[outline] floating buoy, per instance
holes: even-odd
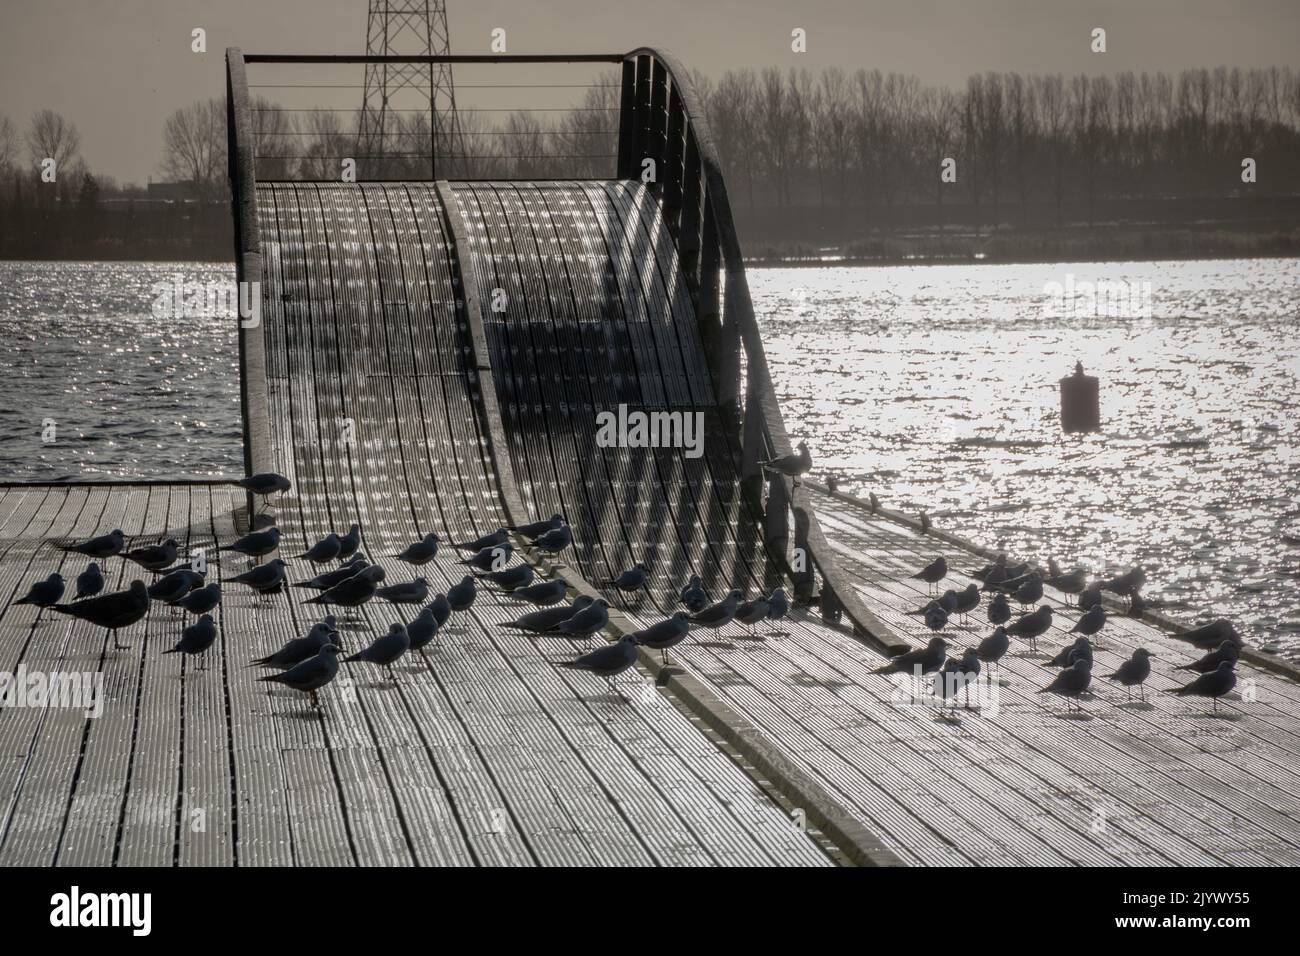
[[[1077,362],[1073,375],[1060,379],[1061,423],[1063,431],[1067,433],[1096,431],[1100,429],[1099,381],[1097,377],[1084,374],[1082,362]]]

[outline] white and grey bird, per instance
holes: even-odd
[[[237,583],[246,585],[261,595],[269,595],[279,590],[285,581],[286,571],[286,563],[281,559],[277,558],[265,564],[259,565],[228,579],[230,583]]]
[[[338,558],[342,547],[341,538],[335,532],[330,532],[314,544],[305,552],[297,556],[298,559],[304,559],[312,563],[321,564],[329,562]]]
[[[211,614],[204,614],[194,623],[184,628],[180,640],[170,649],[163,651],[164,654],[179,653],[186,655],[201,655],[215,642],[217,635],[217,628]],[[201,658],[199,667],[204,670],[206,658]]]
[[[563,517],[556,512],[548,519],[517,526],[510,526],[509,529],[531,540],[535,540],[547,531],[560,527],[565,523]]]
[[[422,604],[427,600],[429,592],[428,583],[425,578],[419,578],[380,588],[376,591],[378,597],[395,604]]]
[[[642,563],[636,563],[630,568],[623,571],[613,579],[603,582],[603,587],[611,587],[626,593],[635,592],[645,587],[649,579],[649,571]]]
[[[327,644],[339,644],[336,619],[331,615],[313,625],[306,636],[292,639],[273,654],[254,659],[249,666],[262,666],[286,669],[316,655]]]
[[[514,621],[500,625],[505,628],[520,630],[532,633],[542,633],[571,617],[579,611],[593,603],[593,599],[585,595],[579,595],[571,604],[560,607],[552,607],[526,614]]]
[[[364,555],[355,554],[350,557],[346,563],[334,570],[317,575],[308,581],[295,583],[291,587],[312,589],[320,591],[327,590],[358,573],[369,565]]]
[[[760,596],[752,600],[744,602],[738,605],[735,615],[735,620],[746,627],[752,636],[754,627],[767,618],[770,611],[770,605],[765,597]]]
[[[759,462],[764,471],[777,473],[796,480],[811,470],[812,466],[811,456],[806,441],[801,440],[796,446],[798,451],[791,454]]]
[[[34,605],[42,609],[50,607],[58,602],[63,596],[66,587],[62,574],[53,571],[45,580],[33,584],[25,596],[14,601],[14,605]]]
[[[1131,695],[1131,687],[1138,686],[1142,697],[1145,701],[1144,683],[1151,673],[1150,659],[1153,655],[1145,648],[1139,647],[1133,653],[1116,671],[1106,677],[1107,679],[1118,682],[1126,688],[1126,694]]]
[[[1213,700],[1214,708],[1217,712],[1217,700],[1231,691],[1236,685],[1235,660],[1222,660],[1215,670],[1202,674],[1190,683],[1171,692],[1181,696],[1195,696],[1208,697]]]
[[[425,565],[436,557],[440,540],[436,533],[430,532],[420,540],[410,544],[401,552],[394,556],[399,560],[417,566]]]
[[[502,527],[486,535],[471,541],[455,543],[451,546],[456,549],[476,552],[501,546],[509,542],[510,538],[506,528]]]
[[[525,563],[496,571],[488,572],[484,578],[508,592],[512,592],[519,588],[525,587],[533,582],[535,575],[534,568],[530,564]]]
[[[514,552],[513,546],[508,540],[507,542],[482,549],[469,558],[463,559],[460,563],[484,572],[498,570],[504,567]]]
[[[734,618],[740,602],[741,592],[737,589],[732,589],[724,599],[691,616],[690,620],[691,624],[712,629],[720,628],[730,623]]]
[[[691,613],[697,613],[708,606],[708,597],[702,586],[701,578],[692,574],[687,585],[682,588],[679,594],[680,601]]]
[[[1091,661],[1079,658],[1070,667],[1060,671],[1049,685],[1041,689],[1036,693],[1052,693],[1066,698],[1068,702],[1076,701],[1081,695],[1087,691],[1091,681]]]
[[[360,606],[370,601],[375,595],[386,573],[382,567],[377,565],[369,565],[336,585],[305,601],[304,604],[315,604],[354,607]]]
[[[605,627],[609,619],[607,602],[603,599],[597,599],[571,616],[548,628],[547,633],[571,637],[589,637]]]
[[[390,680],[396,683],[397,679],[392,670],[392,664],[410,649],[410,640],[406,626],[399,622],[393,622],[386,634],[382,635],[362,650],[344,659],[347,662],[368,662],[387,668]]]
[[[238,484],[253,494],[261,496],[269,496],[273,494],[287,492],[292,486],[289,479],[276,473],[261,473],[239,479]]]
[[[79,574],[76,580],[75,600],[93,596],[101,592],[105,583],[101,568],[96,562],[90,562],[84,571]]]
[[[460,582],[448,589],[446,597],[452,611],[464,611],[472,606],[477,594],[476,583],[473,576],[467,574]]]
[[[280,534],[278,528],[273,527],[262,531],[253,532],[242,537],[229,545],[218,548],[222,552],[235,552],[251,557],[259,558],[276,550],[279,546]]]
[[[360,525],[353,523],[346,534],[340,537],[340,551],[338,557],[341,561],[352,558],[357,552],[360,545],[361,537]]]
[[[769,622],[776,622],[786,617],[789,612],[789,604],[783,588],[777,586],[767,598],[769,609],[768,618]]]
[[[171,603],[187,612],[200,615],[211,611],[220,603],[221,593],[221,585],[215,582],[190,591]]]
[[[53,605],[51,610],[81,619],[110,631],[114,638],[114,644],[117,649],[126,649],[117,639],[116,634],[119,629],[127,627],[143,619],[149,611],[150,600],[145,583],[136,579],[126,590],[99,595],[70,603]]]
[[[340,649],[335,644],[325,644],[316,655],[300,662],[281,673],[269,675],[259,678],[260,681],[278,683],[309,694],[313,705],[319,706],[316,692],[334,679],[337,674],[339,663],[338,656]]]
[[[571,661],[560,662],[558,666],[569,669],[588,671],[605,678],[613,686],[613,678],[632,667],[636,659],[636,645],[631,634],[621,638],[618,642],[598,648]]]
[[[121,552],[125,544],[125,538],[120,528],[78,544],[61,546],[61,550],[80,554],[95,558],[106,558],[116,555]]]
[[[161,571],[173,564],[176,559],[178,551],[178,543],[174,538],[170,538],[161,544],[153,545],[122,552],[121,556],[136,563],[147,570],[156,571]]]
[[[553,555],[561,553],[573,544],[572,529],[567,525],[560,526],[562,527],[550,529],[545,532],[534,541],[534,546],[540,551]]]
[[[1175,669],[1182,670],[1190,670],[1200,673],[1206,673],[1217,669],[1218,665],[1224,661],[1235,661],[1239,659],[1240,647],[1229,640],[1223,640],[1218,647],[1192,663],[1181,665]]]
[[[689,617],[687,611],[677,611],[672,616],[649,627],[635,632],[630,635],[637,644],[661,651],[661,659],[665,666],[668,662],[668,650],[681,642],[688,635],[690,626]]]
[[[567,586],[564,580],[560,578],[515,588],[508,592],[512,598],[521,599],[541,607],[553,605],[563,600],[567,592]]]

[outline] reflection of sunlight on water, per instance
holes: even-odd
[[[751,283],[767,349],[791,431],[809,437],[820,474],[837,473],[848,490],[874,490],[884,501],[912,512],[923,506],[950,529],[1028,555],[1102,567],[1142,563],[1150,569],[1148,592],[1182,617],[1228,614],[1252,625],[1261,644],[1273,639],[1300,653],[1300,612],[1293,594],[1300,581],[1300,419],[1296,413],[1300,366],[1300,281],[1294,260],[1210,262],[754,270]],[[1045,287],[1067,278],[1151,285],[1151,317],[1051,316]],[[1103,433],[1065,437],[1059,430],[1058,381],[1078,360],[1102,381]]]

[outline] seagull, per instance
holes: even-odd
[[[1041,689],[1036,693],[1053,693],[1067,698],[1067,701],[1075,700],[1088,689],[1091,679],[1091,664],[1090,660],[1079,658],[1070,667],[1060,671],[1048,686]]]
[[[296,557],[318,564],[332,561],[338,557],[342,547],[341,539],[335,532],[330,532],[305,552]]]
[[[1215,670],[1202,674],[1189,684],[1170,692],[1183,696],[1196,696],[1209,697],[1213,700],[1215,712],[1217,710],[1217,699],[1229,693],[1236,685],[1236,676],[1234,670],[1235,662],[1231,660],[1222,660]]]
[[[188,567],[181,567],[168,573],[154,581],[147,589],[150,597],[168,604],[173,604],[196,588],[203,586],[205,582],[205,575]]]
[[[874,492],[870,492],[868,498],[870,509],[870,513],[874,515],[879,511],[880,505],[879,499]]]
[[[115,649],[127,649],[117,641],[116,632],[121,628],[127,627],[143,619],[148,612],[150,600],[146,587],[142,581],[135,579],[127,590],[100,595],[67,604],[54,604],[51,609],[57,612],[70,615],[107,629],[113,634]]]
[[[91,562],[83,572],[76,578],[76,591],[75,598],[80,599],[93,596],[102,591],[105,582],[101,569],[97,563]]]
[[[1146,574],[1144,568],[1136,567],[1131,570],[1108,580],[1100,584],[1100,589],[1122,596],[1132,596],[1138,592],[1146,580]]]
[[[476,597],[476,584],[473,576],[467,575],[460,582],[449,589],[447,593],[447,601],[452,611],[463,611],[472,606]]]
[[[337,673],[339,648],[333,644],[326,644],[315,656],[302,661],[281,673],[260,677],[259,681],[280,683],[291,688],[309,693],[314,706],[319,706],[316,691],[333,680]]]
[[[919,529],[923,535],[928,535],[931,528],[931,521],[927,513],[923,509],[919,513]]]
[[[211,614],[204,614],[194,623],[184,628],[181,638],[175,646],[162,652],[163,654],[179,653],[190,655],[200,655],[215,643],[217,635],[217,629]],[[199,669],[205,669],[205,658],[200,661]]]
[[[1069,632],[1090,636],[1097,634],[1103,627],[1107,620],[1107,613],[1102,605],[1098,604],[1083,613]]]
[[[353,576],[369,565],[363,555],[355,554],[344,565],[332,571],[323,573],[305,582],[300,582],[290,585],[293,587],[326,590]]]
[[[994,562],[985,565],[976,571],[968,572],[968,576],[976,579],[982,582],[986,580],[991,572],[997,569],[1005,570],[1005,563],[1006,559],[1004,554],[999,554]]]
[[[359,525],[354,523],[350,527],[349,531],[340,538],[340,551],[338,555],[339,559],[343,560],[352,558],[357,552],[360,544],[360,529]]]
[[[1030,639],[1032,647],[1036,651],[1036,640],[1050,628],[1052,623],[1052,609],[1050,605],[1042,604],[1034,611],[1023,615],[1007,628],[1007,633],[1011,636]]]
[[[988,613],[988,621],[995,626],[1004,624],[1011,619],[1012,611],[1007,596],[1002,593],[996,593],[990,603]]]
[[[554,555],[558,554],[568,548],[573,542],[572,529],[565,524],[560,527],[548,530],[535,540],[534,545],[538,550]]]
[[[894,658],[886,664],[876,669],[872,673],[882,675],[896,673],[914,673],[919,666],[921,675],[941,668],[946,657],[947,642],[942,638],[934,636],[925,647],[906,652]]]
[[[411,581],[399,583],[378,589],[376,593],[381,598],[395,604],[423,604],[428,597],[428,581],[424,578],[418,578]]]
[[[995,628],[993,634],[981,641],[976,650],[980,660],[987,664],[999,664],[1000,671],[1000,660],[1006,653],[1009,648],[1010,641],[1005,628],[1000,626]],[[988,678],[991,684],[992,678],[991,671]]]
[[[506,528],[500,527],[489,534],[472,541],[457,543],[453,543],[452,547],[456,549],[477,552],[487,549],[497,548],[509,543],[510,539]]]
[[[260,473],[237,480],[239,485],[255,495],[264,496],[287,492],[291,487],[291,482],[285,477],[275,473]]]
[[[668,650],[682,641],[688,634],[690,625],[688,612],[679,610],[670,617],[649,627],[629,635],[636,644],[660,650],[662,663],[668,665]]]
[[[1125,686],[1127,695],[1131,697],[1131,686],[1138,686],[1143,700],[1145,700],[1144,682],[1151,673],[1150,659],[1153,655],[1145,648],[1138,647],[1134,652],[1132,656],[1127,660],[1113,673],[1108,675],[1108,679],[1118,682]]]
[[[1225,619],[1218,619],[1210,623],[1182,633],[1175,635],[1178,639],[1189,642],[1202,649],[1208,649],[1217,648],[1224,640],[1229,641],[1239,647],[1243,646],[1244,642],[1232,623]]]
[[[424,647],[431,643],[437,635],[440,625],[434,613],[432,606],[426,606],[407,626],[407,632],[411,651],[423,651]]]
[[[509,530],[517,533],[524,537],[535,540],[547,531],[561,527],[564,523],[564,519],[560,514],[556,513],[549,519],[518,526],[510,526]]]
[[[1200,673],[1206,673],[1217,669],[1218,665],[1224,661],[1237,661],[1240,650],[1238,645],[1229,640],[1223,640],[1218,648],[1208,653],[1195,662],[1178,666],[1177,670],[1191,670]]]
[[[158,571],[168,568],[176,559],[178,548],[175,538],[170,538],[160,545],[155,545],[123,552],[121,556],[138,564],[147,570]]]
[[[976,584],[970,583],[964,590],[955,594],[956,600],[953,607],[949,609],[950,613],[960,614],[964,620],[969,613],[978,607],[981,599],[981,592]]]
[[[64,552],[74,552],[94,558],[105,558],[113,556],[121,552],[125,542],[123,532],[119,529],[115,529],[107,534],[89,540],[79,544],[60,547]]]
[[[557,578],[552,580],[515,588],[509,592],[511,597],[521,599],[539,606],[549,606],[563,600],[567,592],[567,586],[563,579]]]
[[[449,619],[452,613],[452,608],[450,603],[446,594],[438,593],[428,607],[433,611],[439,627],[443,627]]]
[[[731,622],[736,613],[741,595],[740,590],[732,589],[723,601],[718,602],[691,616],[689,621],[695,625],[710,628],[719,628]]]
[[[953,612],[957,605],[959,599],[958,592],[950,589],[938,598],[927,602],[926,604],[905,613],[911,616],[923,616],[934,607],[940,607],[946,614]]]
[[[304,602],[310,604],[334,605],[345,607],[356,607],[365,604],[375,596],[379,583],[385,579],[385,570],[377,565],[369,565],[356,574],[345,579],[335,586]]]
[[[57,603],[62,597],[65,591],[65,583],[60,573],[54,571],[44,581],[38,582],[31,586],[27,595],[13,602],[16,605],[34,605],[42,609],[47,608]]]
[[[965,706],[969,707],[970,684],[978,682],[980,670],[980,659],[976,650],[972,648],[967,648],[960,659],[948,657],[934,678],[934,692],[945,700],[950,697],[955,698],[959,690],[965,689]]]
[[[170,603],[192,613],[200,615],[211,611],[220,603],[221,589],[219,584],[214,583],[191,591]]]
[[[485,575],[486,579],[499,586],[508,592],[512,592],[519,588],[525,587],[533,582],[535,573],[531,565],[525,563],[498,571],[494,571]]]
[[[1081,591],[1078,598],[1078,606],[1082,611],[1087,611],[1101,604],[1101,595],[1099,585],[1094,585]]]
[[[935,602],[925,610],[924,621],[927,627],[932,631],[940,631],[947,625],[949,618],[947,610],[938,602]]]
[[[770,605],[765,597],[761,596],[753,600],[744,602],[736,607],[735,620],[746,627],[753,637],[753,627],[766,619],[770,611]]]
[[[799,484],[799,477],[811,470],[812,462],[806,441],[801,440],[797,445],[798,452],[780,457],[758,462],[764,471],[773,472],[794,479],[794,484]]]
[[[1081,568],[1062,575],[1058,570],[1053,570],[1050,577],[1044,582],[1046,585],[1064,593],[1068,596],[1080,594],[1085,589],[1087,582],[1087,571]]]
[[[570,637],[589,637],[602,629],[608,622],[608,603],[603,599],[597,599],[571,616],[548,628],[547,633],[558,634]]]
[[[708,597],[702,586],[700,576],[692,575],[688,583],[679,593],[680,603],[693,613],[697,613],[708,606]]]
[[[276,550],[279,546],[280,534],[278,528],[273,527],[264,531],[254,532],[244,536],[229,545],[219,548],[221,552],[233,551],[250,557],[259,558]]]
[[[942,580],[948,574],[948,566],[943,556],[939,556],[919,571],[909,576],[914,579],[919,579],[932,586]]]
[[[593,599],[585,595],[579,595],[571,604],[561,607],[554,607],[525,614],[515,621],[502,624],[501,627],[535,633],[542,633],[566,620],[584,608],[593,603]]]
[[[397,684],[397,679],[390,666],[410,649],[411,643],[406,627],[401,622],[394,622],[387,633],[381,636],[364,649],[344,659],[347,662],[368,662],[387,668],[390,680]]]
[[[1070,645],[1064,648],[1048,663],[1052,666],[1061,667],[1070,667],[1077,659],[1084,659],[1092,663],[1093,659],[1093,648],[1087,637],[1080,636]]]
[[[278,590],[282,585],[285,579],[285,562],[281,559],[277,558],[263,565],[256,566],[249,570],[228,579],[232,583],[246,584],[261,595],[268,595]]]
[[[768,618],[769,622],[775,622],[784,618],[789,613],[789,605],[783,588],[777,587],[767,598],[769,609]]]
[[[501,569],[507,562],[513,553],[513,545],[507,541],[506,543],[482,549],[469,558],[462,559],[461,563],[485,572]]]
[[[275,653],[252,661],[250,666],[265,666],[286,669],[314,656],[327,644],[339,644],[335,618],[331,615],[313,626],[306,636],[292,639]]]
[[[1043,596],[1043,584],[1041,578],[1036,574],[1032,574],[1018,586],[1014,594],[1014,598],[1021,606],[1036,604]]]
[[[633,635],[629,634],[621,638],[618,642],[598,648],[571,661],[560,662],[558,666],[565,668],[589,671],[606,679],[612,690],[614,686],[613,678],[632,667],[636,659],[636,645]]]
[[[612,587],[624,592],[636,592],[645,586],[648,580],[649,570],[644,565],[637,563],[629,569],[622,571],[616,578],[602,583],[606,587]]]

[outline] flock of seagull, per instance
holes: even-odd
[[[511,532],[529,541],[536,557],[555,557],[573,545],[573,533],[560,514],[546,520],[499,529],[474,540],[452,544],[471,573],[431,600],[426,578],[385,585],[385,570],[360,553],[361,529],[354,523],[345,534],[329,533],[297,558],[321,570],[312,579],[288,585],[318,592],[304,603],[352,610],[376,598],[395,604],[422,607],[410,623],[395,622],[367,647],[341,660],[383,666],[395,682],[392,666],[402,655],[431,646],[452,615],[472,608],[481,582],[537,608],[502,626],[536,635],[587,639],[609,623],[609,602],[583,595],[566,604],[567,586],[562,579],[536,580],[532,563],[508,564],[515,552]],[[1053,624],[1052,605],[1042,604],[1012,621],[1012,600],[1023,608],[1039,602],[1047,586],[1074,597],[1081,612],[1070,633],[1079,636],[1050,661],[1061,669],[1041,691],[1075,701],[1091,687],[1094,638],[1108,622],[1101,591],[1129,598],[1131,613],[1141,609],[1142,568],[1090,585],[1083,569],[1064,573],[1051,561],[1047,577],[1026,564],[1011,566],[1002,557],[969,575],[976,580],[960,591],[951,589],[913,611],[935,635],[924,647],[897,655],[874,673],[933,675],[935,694],[956,704],[957,690],[979,680],[981,670],[997,666],[1015,638],[1031,641],[1032,649]],[[197,616],[167,653],[202,655],[216,642],[217,628],[211,613],[221,601],[221,584],[205,582],[206,569],[176,564],[179,544],[173,539],[128,551],[122,530],[114,531],[62,549],[94,559],[76,579],[74,601],[61,603],[67,584],[58,572],[32,585],[27,595],[15,602],[70,615],[109,630],[118,649],[117,631],[143,619],[154,600]],[[693,575],[677,596],[682,608],[667,618],[558,665],[594,673],[610,682],[635,664],[638,646],[660,651],[662,659],[696,627],[716,629],[735,621],[749,628],[787,616],[790,607],[783,589],[745,601],[737,588],[711,603],[699,577]],[[338,675],[341,647],[337,617],[330,613],[303,636],[249,665],[279,671],[259,679],[315,695]],[[1183,668],[1201,675],[1174,693],[1218,700],[1236,686],[1234,667],[1243,641],[1229,621],[1220,619],[1179,636],[1210,653]],[[280,532],[274,527],[249,533],[218,550],[251,557],[257,564],[227,580],[270,598],[289,584],[284,559],[259,560],[280,549]],[[955,616],[964,619],[979,608],[986,593],[992,634],[954,657],[941,633]],[[137,579],[125,590],[104,594],[103,561],[117,555],[159,576],[149,585]],[[1142,695],[1154,655],[1140,647],[1108,679]],[[416,568],[429,563],[439,554],[440,537],[431,532],[392,557]],[[602,585],[630,595],[649,586],[650,570],[639,562]],[[267,497],[290,490],[288,478],[268,472],[239,480],[254,495]],[[793,478],[808,470],[808,449],[801,443],[799,453],[763,465]],[[911,576],[933,589],[949,574],[946,560],[940,556]]]

